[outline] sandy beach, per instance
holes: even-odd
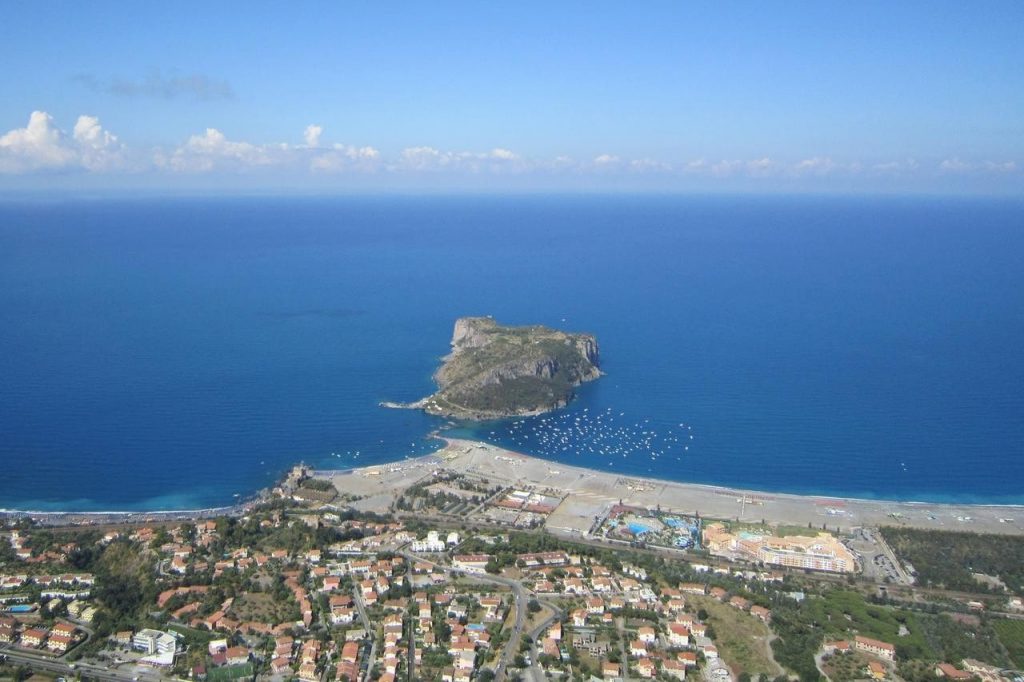
[[[666,509],[705,517],[791,525],[827,526],[831,530],[884,525],[897,525],[938,530],[1012,534],[1024,534],[1024,506],[925,503],[794,495],[625,476],[548,461],[481,442],[446,438],[446,447],[429,456],[340,472],[317,472],[332,479],[342,493],[362,496],[356,506],[369,510],[383,511],[401,490],[442,468],[521,488],[550,492],[563,500],[547,520],[547,527],[554,531],[586,533],[596,517],[617,503]]]

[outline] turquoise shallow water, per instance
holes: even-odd
[[[543,323],[598,334],[607,376],[582,388],[574,405],[553,416],[464,427],[456,431],[566,462],[634,474],[773,490],[903,499],[1024,502],[1024,205],[1015,202],[824,198],[506,197],[331,199],[200,199],[0,203],[0,507],[95,509],[188,508],[227,503],[268,483],[296,460],[335,467],[368,464],[426,452],[437,445],[423,437],[443,423],[418,413],[380,409],[379,400],[411,400],[431,392],[431,377],[459,315],[491,314],[505,323]]]

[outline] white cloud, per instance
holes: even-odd
[[[83,115],[78,118],[73,130],[73,138],[78,143],[80,164],[88,170],[97,171],[112,170],[124,166],[125,162],[123,145],[119,142],[117,136],[103,129],[97,117]]]
[[[1000,162],[989,160],[974,163],[970,162],[966,162],[957,157],[944,159],[938,166],[939,172],[945,174],[958,174],[981,173],[1000,174],[1013,173],[1018,170],[1018,164],[1014,161],[1004,161]]]
[[[910,158],[902,161],[893,161],[877,163],[871,168],[875,172],[883,174],[902,174],[917,171],[919,167],[919,163],[914,158]]]
[[[745,167],[745,162],[738,160],[722,160],[710,165],[711,174],[717,177],[727,177],[738,173]]]
[[[380,156],[380,152],[371,146],[355,147],[335,143],[332,147],[316,153],[310,161],[310,169],[315,172],[337,172],[345,170],[356,170],[373,171],[377,169]]]
[[[358,158],[369,160],[377,160],[380,156],[380,152],[371,146],[365,146],[358,149],[357,152]]]
[[[7,172],[21,172],[37,170],[63,168],[73,164],[75,154],[69,147],[65,134],[54,124],[52,117],[47,112],[35,111],[30,116],[28,125],[24,128],[11,130],[0,138],[0,170]]]
[[[320,137],[324,129],[318,125],[312,124],[307,126],[304,132],[304,139],[308,147],[315,148],[320,146]]]
[[[830,158],[826,157],[815,157],[800,161],[795,165],[794,170],[798,175],[810,174],[815,175],[827,175],[839,169],[839,165]]]
[[[102,171],[120,168],[125,165],[124,149],[115,135],[103,129],[98,118],[86,115],[79,116],[73,130],[73,135],[69,136],[56,125],[51,115],[42,111],[33,111],[26,127],[12,130],[0,137],[0,173],[24,173],[51,170],[81,170]]]
[[[579,173],[593,173],[603,175],[609,175],[629,171],[629,160],[624,160],[618,155],[607,153],[603,153],[593,158],[589,163],[582,163],[576,170]]]
[[[774,178],[782,181],[798,178],[874,178],[876,183],[892,179],[907,180],[924,176],[963,175],[1016,178],[1021,169],[1018,161],[969,160],[953,157],[924,164],[912,159],[865,163],[857,160],[835,160],[827,156],[815,156],[793,161],[778,161],[768,158],[708,160],[704,158],[673,162],[603,153],[580,161],[567,156],[527,158],[505,147],[493,147],[486,151],[451,151],[428,146],[410,146],[387,158],[373,146],[324,142],[324,127],[312,123],[302,130],[301,139],[286,143],[258,143],[232,139],[213,126],[172,148],[132,151],[95,116],[80,115],[69,133],[61,129],[47,112],[33,111],[26,126],[0,134],[0,174],[83,171],[97,173],[136,171],[188,173],[232,173],[271,172],[296,175],[336,173],[432,173],[456,175],[508,175],[525,174],[590,177],[596,179],[644,175],[717,181],[724,185],[742,179]]]
[[[1012,173],[1018,171],[1018,166],[1016,162],[1012,161],[1000,162],[986,161],[983,165],[984,170],[991,172],[1004,173]]]
[[[968,172],[974,169],[973,165],[962,161],[958,158],[952,158],[943,160],[939,165],[939,170],[943,172],[948,172],[957,173]]]
[[[287,151],[287,145],[256,145],[246,142],[229,141],[222,132],[214,128],[207,128],[204,134],[191,136],[185,144],[179,147],[168,157],[157,156],[156,162],[158,166],[165,166],[177,172],[209,172],[215,170],[240,170],[271,165],[276,152]]]
[[[108,148],[117,144],[117,137],[107,131],[104,131],[97,117],[83,115],[79,117],[73,130],[74,139],[85,145],[95,149],[99,149]]]
[[[414,170],[430,170],[448,166],[453,160],[453,156],[449,153],[444,152],[428,146],[404,148],[401,153],[400,164],[403,167]]]
[[[749,175],[758,177],[772,174],[776,167],[773,161],[767,157],[761,157],[763,158],[747,161],[745,166],[746,170]]]
[[[533,163],[525,160],[514,152],[504,148],[495,148],[488,152],[457,152],[441,150],[427,146],[403,148],[398,162],[391,167],[393,170],[422,172],[446,170],[474,173],[485,172],[497,173],[522,171],[533,167]]]
[[[314,124],[306,127],[303,133],[304,144],[273,143],[261,144],[230,140],[220,130],[209,128],[201,135],[193,135],[183,144],[168,154],[156,154],[155,166],[179,172],[204,173],[221,171],[230,172],[244,172],[274,169],[302,172],[326,173],[347,170],[374,171],[379,164],[380,152],[371,146],[353,146],[341,144],[326,145],[322,143],[322,127]]]
[[[632,172],[644,173],[645,172],[670,172],[672,168],[671,164],[651,159],[644,158],[629,161],[629,170]]]

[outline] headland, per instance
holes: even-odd
[[[422,409],[430,414],[470,421],[477,421],[540,414],[564,407],[573,397],[575,387],[600,377],[598,343],[591,334],[569,333],[538,325],[516,327],[500,325],[492,317],[462,317],[455,322],[450,352],[434,375],[439,390],[432,395],[409,404],[382,402],[383,407]]]

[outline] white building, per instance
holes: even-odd
[[[151,629],[142,629],[132,637],[132,648],[150,654],[160,653],[163,654],[169,653],[171,654],[175,653],[177,641],[174,636],[165,632]]]
[[[432,530],[427,533],[426,539],[422,540],[416,540],[411,543],[412,552],[443,552],[446,548],[446,542],[440,539],[438,531]]]

